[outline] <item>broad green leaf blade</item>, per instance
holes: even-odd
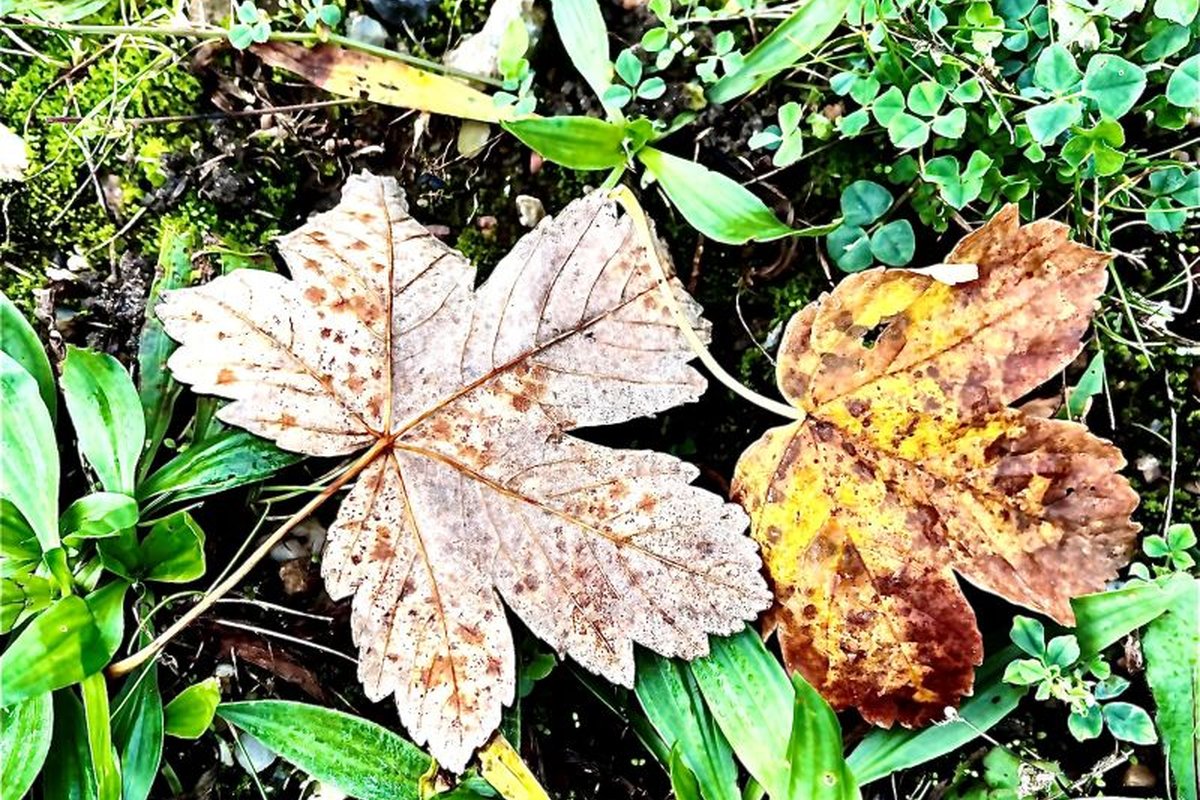
[[[951,752],[980,736],[1014,710],[1027,691],[1026,687],[1007,684],[1002,679],[1006,665],[1020,654],[1015,646],[1009,646],[989,657],[976,672],[974,694],[958,709],[958,720],[918,730],[896,729],[877,729],[868,734],[851,753],[847,762],[860,785],[883,778],[899,770],[916,766]]]
[[[205,573],[204,532],[187,511],[180,511],[155,523],[140,545],[141,566],[145,580],[169,582],[188,582],[200,577]]]
[[[15,705],[0,710],[0,797],[19,800],[25,796],[41,769],[50,748],[53,728],[53,703],[51,694],[47,692],[27,699]]]
[[[3,334],[0,338],[0,350],[7,354],[32,376],[37,384],[39,392],[53,422],[56,418],[57,408],[57,395],[52,367],[44,349],[33,328],[7,296],[0,292],[0,330]]]
[[[676,800],[702,800],[703,795],[699,781],[692,770],[684,761],[678,749],[673,749],[670,755],[669,766],[668,770],[673,794]]]
[[[1083,95],[1094,101],[1102,116],[1110,119],[1119,119],[1132,108],[1145,89],[1147,78],[1141,67],[1115,55],[1099,54],[1092,57],[1085,72],[1082,85]]]
[[[59,800],[97,800],[96,780],[90,756],[84,710],[80,701],[72,690],[64,689],[53,694],[53,737],[47,761],[53,767],[43,770],[41,784],[43,798]]]
[[[186,688],[168,703],[164,709],[164,730],[166,734],[182,739],[195,739],[200,737],[210,726],[220,700],[220,687],[217,678],[209,678]]]
[[[636,695],[652,724],[672,752],[672,758],[678,756],[689,770],[705,800],[739,800],[738,771],[731,748],[705,704],[697,684],[687,664],[645,651],[639,651],[635,688]]]
[[[625,134],[625,126],[589,117],[576,116],[546,117],[503,123],[503,127],[532,149],[551,161],[576,170],[601,170],[615,168],[625,163],[626,155],[622,145]]]
[[[102,587],[87,598],[72,595],[62,598],[32,620],[11,643],[0,658],[0,672],[5,676],[0,691],[0,705],[7,707],[35,696],[79,682],[102,669],[117,650],[121,636],[121,604],[127,584],[116,582]]]
[[[315,778],[361,800],[419,800],[420,782],[432,763],[430,758],[408,741],[376,724],[343,712],[297,702],[264,700],[221,704],[217,710],[218,716],[253,736],[285,759]]]
[[[99,538],[111,536],[136,525],[139,517],[137,502],[131,496],[110,492],[96,492],[85,496],[74,502],[65,510],[59,523],[63,539],[70,545],[76,545],[85,538]]]
[[[732,179],[710,170],[695,162],[665,153],[652,147],[645,147],[636,155],[658,181],[672,202],[693,227],[713,240],[728,244],[742,244],[751,240],[768,241],[791,235],[795,232],[778,219],[772,211],[747,189]]]
[[[1166,754],[1172,783],[1180,800],[1197,800],[1200,783],[1198,768],[1200,761],[1200,661],[1200,580],[1181,572],[1171,580],[1177,587],[1171,604],[1162,615],[1150,622],[1141,642],[1146,665],[1146,676],[1154,697],[1156,708],[1155,717]]]
[[[552,5],[552,14],[555,27],[566,51],[576,69],[592,89],[597,98],[603,98],[605,92],[611,84],[612,66],[609,55],[608,33],[597,0],[553,0]]]
[[[110,722],[110,710],[106,682],[103,673],[96,673],[84,679],[81,686],[87,731],[87,737],[93,770],[96,776],[98,800],[121,800],[122,784],[119,767],[113,746]]]
[[[758,783],[773,797],[786,797],[790,780],[787,747],[791,734],[795,693],[782,666],[766,649],[754,630],[746,629],[742,633],[726,638],[712,638],[710,655],[691,662],[690,666],[710,711],[741,762]]]
[[[843,756],[841,729],[835,714],[819,693],[797,674],[792,680],[795,693],[791,735],[788,745],[788,759],[791,767],[786,798],[790,800],[856,800],[861,797],[856,781]]]
[[[53,424],[46,407],[40,398],[37,382],[17,361],[4,353],[0,353],[0,420],[22,420],[21,425],[5,424],[0,428],[0,492],[21,514],[36,534],[44,553],[60,547],[58,527],[59,460]]]
[[[116,359],[108,355],[70,346],[63,364],[62,385],[65,399],[78,440],[80,450],[106,490],[133,496],[136,479],[137,462],[144,443],[145,421],[137,392],[128,374]]]
[[[114,702],[112,725],[114,743],[119,754],[122,774],[123,800],[144,800],[148,798],[160,764],[164,739],[164,712],[157,677],[157,659],[152,659],[129,677]],[[142,644],[149,644],[149,637],[144,634]]]
[[[279,470],[300,460],[303,456],[282,450],[269,441],[240,430],[228,430],[189,448],[165,464],[138,487],[138,499],[144,501],[162,495],[170,495],[170,500],[178,502],[195,499],[265,479]]]
[[[146,438],[138,477],[144,477],[149,469],[166,433],[180,388],[172,378],[166,367],[167,360],[176,347],[174,341],[167,336],[154,310],[163,292],[185,287],[189,282],[193,241],[191,229],[169,222],[164,225],[160,238],[156,277],[146,302],[147,312],[140,337],[138,355],[138,389],[145,419]]]
[[[828,38],[844,17],[850,0],[805,0],[799,8],[747,54],[743,62],[738,68],[715,83],[708,91],[708,98],[715,103],[725,103],[759,88],[777,74],[796,65],[801,57],[815,49]]]
[[[1131,632],[1155,619],[1175,602],[1177,594],[1185,588],[1184,584],[1175,581],[1161,580],[1130,583],[1120,589],[1077,597],[1070,600],[1076,619],[1076,634],[1084,659],[1088,658],[1120,640]]]

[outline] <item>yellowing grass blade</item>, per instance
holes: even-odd
[[[253,46],[253,51],[266,63],[286,70],[333,94],[422,111],[487,122],[498,122],[512,118],[511,109],[497,107],[490,95],[472,88],[462,81],[433,73],[396,61],[329,44],[309,48],[289,42],[269,42]]]
[[[507,800],[549,800],[549,796],[517,752],[501,734],[497,733],[478,753],[481,775]]]

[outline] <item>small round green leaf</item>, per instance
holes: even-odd
[[[1057,100],[1029,109],[1026,113],[1025,119],[1031,134],[1038,143],[1044,145],[1051,144],[1064,132],[1080,120],[1082,113],[1081,105],[1076,100]]]
[[[1100,54],[1092,57],[1088,64],[1083,81],[1083,94],[1094,102],[1102,115],[1111,119],[1118,119],[1130,110],[1144,91],[1147,80],[1144,71],[1138,66],[1120,57],[1109,54]]]
[[[1114,737],[1120,740],[1142,745],[1154,744],[1159,740],[1148,712],[1138,706],[1124,702],[1115,702],[1104,705],[1103,712],[1105,721]]]
[[[915,250],[915,240],[912,226],[908,220],[896,220],[880,227],[870,236],[870,249],[875,258],[884,264],[895,267],[904,266],[912,260]]]
[[[965,130],[967,118],[965,109],[957,106],[945,114],[937,117],[933,120],[932,127],[933,132],[939,136],[954,139],[960,138]]]
[[[1193,109],[1200,108],[1200,54],[1192,56],[1176,67],[1168,81],[1166,91],[1166,98],[1172,104],[1182,108]]]
[[[1064,94],[1072,90],[1080,79],[1081,74],[1071,53],[1062,44],[1054,44],[1043,49],[1035,64],[1033,80],[1035,85],[1055,94]]]
[[[210,726],[217,707],[220,702],[220,688],[217,678],[209,678],[183,690],[164,707],[164,732],[177,738],[192,739],[199,738]]]
[[[844,225],[853,226],[863,226],[871,224],[878,219],[891,207],[893,199],[891,194],[886,188],[875,182],[866,180],[860,180],[854,182],[844,189],[840,198],[840,205]]]
[[[914,84],[909,90],[907,97],[908,108],[914,113],[926,117],[931,117],[938,113],[947,95],[945,88],[933,81],[926,80]]]
[[[900,149],[911,149],[923,146],[929,140],[930,130],[930,124],[906,113],[901,112],[895,115],[887,125],[889,137],[894,145]]]
[[[1068,728],[1073,737],[1078,741],[1085,741],[1093,739],[1099,736],[1103,729],[1104,721],[1103,711],[1098,704],[1088,705],[1084,712],[1072,711],[1068,719]]]
[[[904,110],[904,94],[898,87],[892,86],[872,103],[872,111],[877,122],[881,125],[887,126],[895,116]]]
[[[845,272],[857,272],[870,267],[873,262],[869,238],[862,227],[850,225],[842,225],[829,234],[827,241],[827,251],[839,268]]]

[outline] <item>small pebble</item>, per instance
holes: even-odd
[[[527,195],[518,195],[515,200],[517,208],[519,221],[522,226],[529,228],[535,227],[546,215],[544,205],[540,199]]]

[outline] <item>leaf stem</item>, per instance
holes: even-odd
[[[694,329],[670,286],[670,279],[659,255],[657,239],[651,231],[647,217],[634,195],[626,185],[621,185],[612,190],[610,196],[615,199],[625,208],[647,249],[648,258],[655,272],[659,288],[677,326],[698,358],[706,367],[716,380],[739,396],[755,405],[789,419],[802,420],[806,415],[801,409],[762,395],[745,386],[723,368],[711,353]]]
[[[343,486],[354,478],[380,454],[393,444],[391,438],[384,437],[378,440],[324,489],[284,522],[253,551],[240,566],[206,592],[201,600],[151,642],[132,655],[110,665],[106,671],[110,677],[118,677],[128,673],[156,654],[184,628],[206,611],[233,588],[297,525],[308,517]]]

